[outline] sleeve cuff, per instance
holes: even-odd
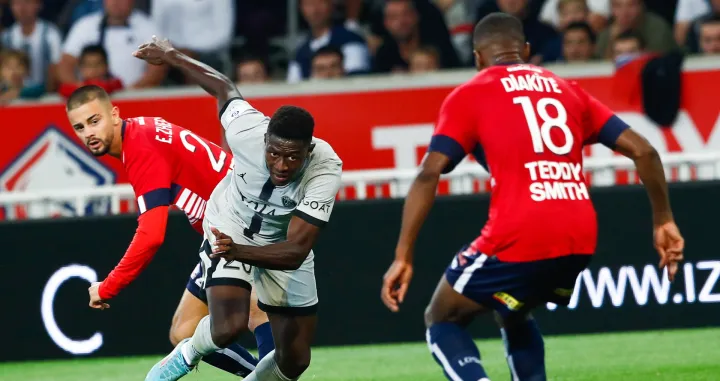
[[[101,299],[104,300],[108,300],[112,298],[113,296],[107,293],[109,292],[106,289],[106,280],[101,283],[98,289],[98,293]]]
[[[158,188],[142,195],[138,197],[137,201],[138,205],[139,214],[142,214],[157,207],[162,206],[166,206],[170,205],[171,201],[171,192],[170,188]]]
[[[618,138],[629,126],[617,116],[613,115],[603,126],[600,130],[598,136],[598,142],[599,142],[609,148],[614,149]]]
[[[456,165],[462,161],[467,154],[465,150],[460,143],[459,143],[454,139],[446,135],[434,135],[432,138],[427,152],[438,152],[443,154],[449,158],[450,162],[447,167],[443,171],[443,173],[448,173],[452,171]]]
[[[234,97],[227,100],[227,101],[220,110],[219,115],[219,119],[223,120],[222,119],[222,118],[224,114],[227,109],[235,100],[242,101],[244,100],[240,97]]]
[[[297,209],[296,208],[292,214],[302,219],[307,222],[320,228],[324,227],[327,223],[327,221],[324,221],[310,215],[300,210]]]

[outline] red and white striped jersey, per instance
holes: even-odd
[[[140,215],[158,206],[175,205],[185,212],[194,228],[202,234],[202,225],[207,201],[215,187],[233,167],[232,156],[213,143],[179,126],[170,123],[158,117],[138,117],[124,120],[122,128],[123,147],[122,160],[130,182],[136,195]]]

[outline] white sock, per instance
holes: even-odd
[[[219,347],[215,345],[212,339],[210,317],[209,315],[201,319],[192,338],[181,347],[181,351],[185,360],[188,365],[193,366],[198,364],[203,356],[214,352],[220,349]]]
[[[299,378],[291,379],[282,374],[274,358],[275,350],[273,350],[264,357],[257,365],[254,371],[244,378],[244,381],[294,381]]]

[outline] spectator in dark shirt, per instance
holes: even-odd
[[[590,25],[584,22],[576,22],[566,26],[563,36],[563,58],[565,62],[572,63],[588,62],[593,58],[594,50],[594,46],[596,38]]]
[[[707,22],[717,18],[720,13],[720,0],[712,0],[710,3],[710,11],[694,19],[689,27],[685,44],[687,51],[691,53],[698,53],[702,52],[700,44],[700,38],[702,26]]]
[[[24,82],[29,72],[31,63],[28,56],[22,51],[18,50],[6,50],[0,54],[0,106],[11,102],[19,98],[27,98],[27,99],[40,97],[44,92],[44,87],[32,86],[26,86]]]
[[[460,65],[458,56],[450,40],[448,31],[443,22],[441,31],[434,29],[426,29],[420,25],[418,12],[411,0],[387,0],[384,10],[384,24],[391,37],[384,38],[382,44],[377,51],[374,63],[374,71],[382,73],[388,72],[407,71],[409,66],[409,61],[411,53],[421,46],[432,46],[440,53],[440,64],[442,68],[454,68]]]
[[[370,68],[370,56],[365,41],[363,37],[341,25],[333,26],[332,22],[333,0],[300,0],[300,8],[303,16],[310,28],[311,36],[304,41],[297,50],[294,59],[290,64],[288,71],[288,82],[294,83],[311,76],[311,63],[314,52],[325,46],[332,45],[340,48],[342,52],[345,72],[354,74],[368,72]]]
[[[531,47],[531,62],[537,64],[546,61],[552,62],[558,60],[561,56],[561,52],[556,43],[554,49],[552,42],[558,37],[558,33],[550,26],[541,22],[537,18],[537,14],[529,5],[529,0],[495,0],[500,11],[513,15],[522,21],[526,38]]]
[[[646,48],[646,44],[641,34],[631,30],[629,30],[619,35],[614,39],[612,49],[612,57],[618,67],[624,64],[634,60],[642,55]]]
[[[344,67],[344,56],[339,48],[331,45],[327,45],[317,50],[313,55],[311,65],[312,68],[311,79],[334,79],[344,77],[346,73]]]
[[[411,55],[409,65],[409,69],[410,73],[421,73],[437,71],[439,68],[440,56],[436,49],[429,47],[422,47],[415,50]]]

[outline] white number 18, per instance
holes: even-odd
[[[521,105],[529,128],[533,144],[533,148],[536,153],[543,153],[546,146],[553,153],[559,155],[565,155],[571,151],[573,144],[573,136],[567,124],[567,113],[562,103],[556,99],[552,98],[542,98],[534,105],[528,96],[519,97],[513,98],[513,103]],[[553,127],[560,128],[565,137],[565,143],[558,147],[552,140],[550,133]],[[551,104],[557,111],[557,117],[551,117],[548,112],[547,108]],[[539,126],[538,119],[538,115],[543,123]]]

